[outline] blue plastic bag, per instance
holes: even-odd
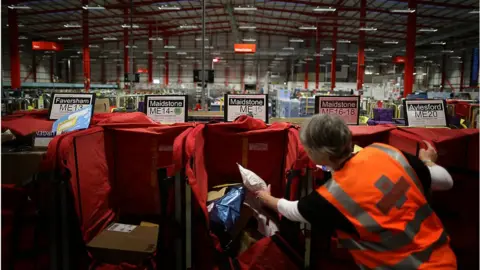
[[[213,205],[209,213],[209,217],[211,222],[221,226],[225,232],[229,232],[234,226],[236,222],[240,216],[240,211],[245,198],[245,189],[242,185],[228,187],[228,190],[224,196],[218,199],[211,202]]]

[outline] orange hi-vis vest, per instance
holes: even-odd
[[[331,179],[317,189],[318,193],[326,199],[342,213],[355,227],[359,236],[337,231],[338,240],[341,245],[348,249],[361,269],[373,269],[377,270],[396,269],[406,270],[417,269],[439,269],[446,270],[457,269],[455,256],[449,245],[449,239],[440,220],[430,207],[424,195],[422,185],[413,169],[400,151],[388,145],[380,144],[372,144],[359,152],[347,162],[342,169],[333,173]]]

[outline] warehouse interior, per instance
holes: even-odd
[[[7,269],[98,270],[203,269],[210,270],[285,269],[353,270],[358,269],[421,269],[464,270],[479,269],[479,226],[480,31],[479,0],[37,0],[4,0],[1,4],[1,58],[2,118],[1,181],[2,233],[1,266]]]

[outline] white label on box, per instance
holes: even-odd
[[[172,152],[173,150],[173,145],[159,145],[158,150],[160,152]]]
[[[94,94],[78,94],[54,93],[52,99],[50,115],[50,120],[56,120],[64,116],[82,109],[83,108],[88,105],[94,106]]]
[[[443,100],[405,100],[406,118],[409,126],[416,127],[435,126],[439,126],[446,127],[447,125],[445,109]]]
[[[47,131],[37,131],[35,135],[34,142],[34,147],[48,147],[48,146],[50,142],[56,135],[56,133],[55,132]]]
[[[268,144],[266,143],[250,143],[249,146],[249,151],[268,151]]]
[[[124,232],[128,233],[133,231],[137,226],[135,225],[124,224],[118,223],[113,223],[108,229],[108,231]]]
[[[238,117],[242,115],[249,115],[256,119],[260,119],[268,123],[268,108],[267,95],[262,94],[260,95],[227,95],[227,100],[225,103],[226,109],[225,117],[227,122],[234,121]]]
[[[182,123],[186,122],[187,114],[187,96],[176,96],[156,95],[154,96],[146,96],[145,109],[146,107],[146,115],[153,120],[157,122],[168,124],[177,123]]]
[[[336,115],[343,119],[346,124],[353,125],[358,125],[360,105],[358,96],[316,96],[316,106],[318,114],[323,114]]]

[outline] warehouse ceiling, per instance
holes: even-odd
[[[61,41],[67,49],[81,49],[84,4],[97,9],[88,9],[89,43],[94,45],[123,41],[124,31],[131,31],[121,25],[133,25],[131,38],[133,42],[147,40],[150,28],[154,37],[169,38],[178,36],[201,37],[202,1],[162,1],[134,0],[133,4],[128,0],[90,0],[86,1],[74,0],[17,0],[17,5],[29,7],[17,10],[20,35],[32,40]],[[298,47],[307,53],[315,51],[315,41],[319,39],[323,46],[331,45],[334,28],[338,31],[338,43],[342,42],[354,48],[358,40],[361,25],[360,0],[333,0],[318,1],[298,0],[282,1],[266,0],[262,1],[242,0],[211,0],[206,3],[206,32],[211,41],[220,33],[231,33],[233,37],[228,43],[242,42],[245,37],[256,39],[260,36],[277,35],[285,36],[287,41],[291,39],[301,39],[305,41]],[[463,46],[467,43],[478,43],[478,29],[479,17],[477,0],[417,0],[417,45],[420,51],[437,52],[450,48]],[[408,0],[366,0],[366,8],[365,27],[376,31],[366,31],[366,47],[375,50],[375,54],[404,54],[408,12]],[[4,33],[8,28],[7,21],[8,4],[2,3],[2,23]],[[278,53],[262,44],[258,55],[274,56]],[[339,50],[338,53],[348,54],[356,50]],[[232,51],[231,47],[218,48],[218,50]],[[247,7],[255,7],[257,10],[241,10]],[[302,27],[313,28],[306,30]]]

